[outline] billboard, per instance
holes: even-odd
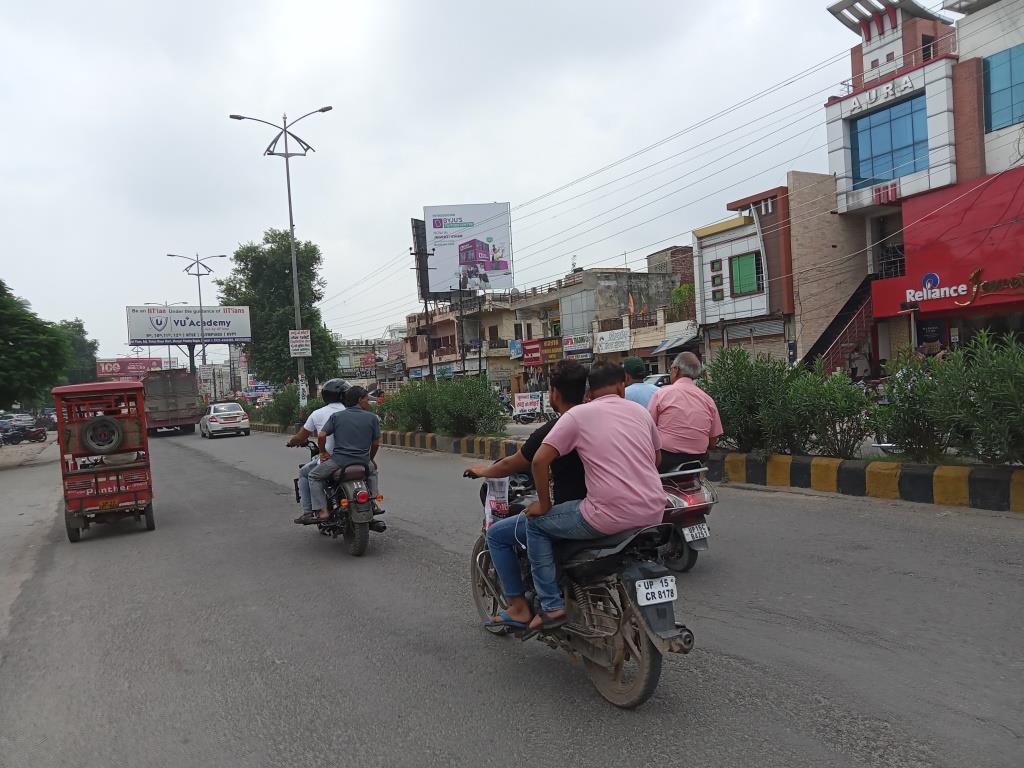
[[[133,358],[96,359],[96,376],[103,379],[126,377],[134,377],[139,378],[146,373],[153,370],[162,370],[165,358]]]
[[[509,289],[513,286],[510,216],[509,203],[489,203],[446,206],[424,207],[424,214],[427,256],[427,278],[429,291],[435,293],[456,290],[476,290]]]
[[[203,306],[201,310],[199,306],[176,306],[146,305],[126,307],[129,343],[135,345],[198,344],[204,339],[207,344],[247,343],[251,341],[249,306]],[[200,318],[202,318],[202,339],[201,334]]]

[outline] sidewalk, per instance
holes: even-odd
[[[54,443],[5,446],[0,454],[0,507],[0,641],[7,635],[10,609],[33,570],[36,559],[49,538],[48,534],[59,516],[62,497],[58,447]]]

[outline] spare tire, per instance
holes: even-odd
[[[124,431],[120,421],[108,416],[99,416],[85,422],[80,429],[80,441],[83,448],[93,454],[98,455],[105,455],[117,451],[121,446],[124,440]]]

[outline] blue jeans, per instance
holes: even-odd
[[[487,543],[493,565],[500,581],[504,595],[508,598],[521,597],[525,592],[518,556],[518,551],[527,545],[527,517],[521,513],[493,523],[487,530],[486,535]]]
[[[298,478],[298,485],[302,511],[305,513],[313,511],[311,503],[309,479],[308,473],[318,465],[318,459],[314,459],[309,462],[300,468]]]
[[[604,535],[593,528],[585,521],[580,510],[581,500],[572,500],[554,506],[544,515],[528,519],[527,527],[527,546],[534,584],[543,611],[550,613],[564,608],[564,600],[558,587],[554,551],[554,544],[559,540],[584,540],[600,538]]]

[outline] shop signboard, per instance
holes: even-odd
[[[306,330],[289,330],[289,348],[291,357],[311,357],[311,341],[310,332],[307,328]]]
[[[96,359],[96,377],[101,378],[140,377],[151,370],[162,370],[164,358],[150,358],[130,358]]]
[[[594,357],[593,350],[588,349],[575,352],[567,353],[565,356],[566,359],[573,360],[583,363],[592,361]]]
[[[562,338],[558,337],[549,337],[541,340],[541,355],[543,364],[552,364],[563,358]]]
[[[524,354],[523,342],[520,340],[509,340],[509,359],[518,359],[523,358]]]
[[[593,343],[591,334],[574,335],[564,336],[562,342],[563,350],[567,353],[592,348]]]
[[[541,412],[544,406],[542,393],[537,392],[531,393],[517,393],[514,397],[514,408],[513,415],[521,415]]]
[[[523,353],[522,358],[524,366],[532,367],[541,366],[543,363],[543,358],[541,350],[541,340],[537,339],[529,339],[522,342]]]
[[[598,354],[605,354],[629,351],[630,343],[630,328],[625,328],[596,333],[594,351]]]

